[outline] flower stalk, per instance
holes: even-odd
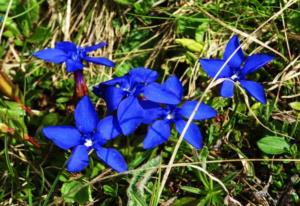
[[[80,98],[84,96],[88,96],[88,88],[86,84],[84,79],[83,72],[82,70],[78,70],[74,72],[75,88],[74,95],[76,98]]]

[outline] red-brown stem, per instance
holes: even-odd
[[[29,134],[24,134],[24,140],[25,140],[29,142],[37,148],[40,148],[40,144],[34,139],[32,139],[34,138],[28,135]]]
[[[27,106],[22,103],[19,97],[15,97],[15,100],[26,113],[30,115],[33,115],[33,113],[30,107]]]
[[[74,96],[77,98],[80,98],[84,96],[88,95],[88,88],[86,84],[84,79],[83,72],[82,70],[79,70],[74,72],[75,88],[75,92]]]

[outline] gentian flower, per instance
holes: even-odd
[[[61,41],[63,42],[59,42],[55,43],[55,48],[48,48],[38,51],[33,54],[36,57],[44,60],[48,62],[56,63],[57,64],[66,63],[66,68],[67,72],[74,72],[80,70],[82,70],[84,66],[83,64],[83,60],[85,61],[110,67],[114,67],[115,65],[112,61],[106,58],[102,57],[91,57],[87,55],[88,53],[104,47],[107,45],[105,42],[101,42],[92,46],[82,47],[80,47],[75,44],[71,42],[65,41]]]
[[[50,126],[43,128],[43,134],[56,145],[62,149],[67,150],[72,148],[72,154],[67,163],[67,170],[70,172],[79,172],[83,170],[89,163],[89,159],[88,155],[91,150],[95,150],[98,157],[100,159],[115,170],[119,172],[127,171],[127,165],[122,155],[116,150],[112,148],[106,148],[102,146],[107,142],[103,137],[103,132],[104,134],[107,128],[102,128],[102,121],[99,121],[95,108],[88,96],[84,96],[79,102],[76,107],[74,115],[76,127],[72,126]]]
[[[258,101],[264,104],[266,103],[266,99],[263,87],[260,83],[254,82],[255,81],[246,80],[246,75],[254,72],[260,69],[260,68],[274,59],[274,56],[267,54],[259,53],[261,54],[254,54],[245,58],[243,51],[240,47],[238,50],[229,61],[227,64],[216,78],[224,78],[221,88],[221,96],[226,97],[232,97],[234,93],[234,84],[239,82],[242,87],[253,97]],[[223,59],[200,59],[199,61],[202,67],[208,75],[210,77],[214,78],[222,66],[226,61],[240,45],[237,35],[234,35],[229,41],[226,47],[224,54]]]
[[[167,101],[176,104],[166,104],[165,107],[161,108],[159,118],[149,127],[148,132],[144,140],[143,145],[144,149],[150,149],[159,145],[167,141],[171,133],[171,125],[174,124],[177,131],[181,134],[186,124],[187,123],[185,119],[188,119],[192,113],[198,101],[187,101],[180,106],[179,104],[175,103],[176,102],[180,103],[182,99],[183,95],[183,89],[182,85],[176,76],[170,76],[160,87],[155,83],[151,84],[145,88],[144,93],[145,98],[155,102],[162,103]],[[187,142],[197,149],[201,149],[203,145],[203,138],[200,130],[197,125],[192,122],[189,126],[184,138]],[[213,108],[203,103],[201,103],[195,115],[194,120],[203,120],[215,117],[217,113]],[[165,95],[171,99],[166,100]],[[159,95],[162,93],[163,95]]]
[[[143,91],[146,86],[151,83],[155,81],[158,77],[157,72],[144,68],[140,67],[138,68],[132,69],[129,73],[121,77],[118,77],[108,81],[101,83],[93,88],[93,92],[98,96],[103,98],[106,102],[108,109],[109,113],[111,113],[117,109],[117,117],[112,117],[108,120],[106,125],[108,125],[112,122],[114,122],[114,127],[118,128],[118,126],[124,135],[128,135],[132,133],[141,123],[147,123],[151,122],[156,118],[155,113],[160,106],[156,103],[148,101],[143,97]],[[115,134],[110,137],[105,138],[112,139],[117,134],[117,128],[111,134]],[[117,118],[113,121],[111,120]]]

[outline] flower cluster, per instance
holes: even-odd
[[[105,138],[109,140],[114,138],[120,134],[127,135],[131,134],[140,124],[146,124],[150,125],[145,139],[142,146],[146,149],[150,149],[159,145],[168,140],[171,130],[170,125],[174,123],[177,131],[181,133],[186,124],[185,118],[189,118],[197,102],[195,101],[188,101],[182,104],[181,103],[183,95],[183,89],[182,85],[176,76],[170,76],[165,82],[161,84],[154,82],[158,77],[157,73],[149,69],[143,68],[134,68],[125,76],[104,82],[94,87],[93,92],[100,97],[104,98],[108,106],[111,115],[104,120],[103,127],[112,130],[106,131]],[[186,141],[197,149],[202,148],[203,141],[201,133],[197,125],[192,123],[184,137]],[[202,120],[214,117],[217,113],[214,109],[207,105],[202,103],[196,113],[195,120]]]
[[[176,76],[172,75],[162,84],[156,82],[159,77],[157,72],[147,68],[139,67],[131,70],[125,75],[99,84],[93,87],[93,93],[104,99],[107,105],[108,115],[100,120],[97,115],[95,108],[86,92],[80,93],[81,98],[76,107],[74,115],[76,126],[50,126],[43,128],[43,134],[60,148],[65,150],[72,149],[72,154],[67,164],[67,170],[71,172],[81,172],[88,164],[90,151],[95,150],[98,158],[118,172],[127,171],[127,165],[122,155],[116,149],[103,147],[107,142],[121,135],[129,136],[142,124],[149,125],[143,144],[143,149],[151,149],[165,143],[170,136],[172,124],[180,135],[187,124],[187,120],[195,110],[198,101],[183,101],[184,91],[182,84]],[[273,56],[266,54],[254,54],[246,58],[243,53],[238,39],[235,34],[229,41],[225,50],[223,59],[199,59],[201,65],[210,78],[223,79],[221,90],[221,97],[233,97],[235,84],[239,83],[248,93],[258,101],[265,104],[266,98],[262,85],[254,81],[246,80],[246,75],[254,72],[272,60]],[[87,53],[106,46],[103,42],[92,46],[81,48],[70,42],[57,42],[54,49],[46,49],[36,52],[34,56],[53,63],[66,63],[67,72],[74,72],[75,76],[84,68],[82,60],[111,67],[115,64],[106,58],[88,56]],[[183,138],[196,149],[201,149],[203,145],[203,137],[198,126],[193,121],[188,127]],[[207,104],[201,103],[197,110],[193,119],[198,121],[212,118],[217,115],[217,111]],[[83,76],[80,72],[79,78],[75,78],[77,85],[84,85]]]

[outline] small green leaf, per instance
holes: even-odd
[[[117,191],[112,187],[108,185],[105,185],[103,186],[104,194],[106,194],[113,197],[117,197]]]
[[[56,102],[59,103],[65,103],[69,101],[69,98],[67,97],[60,97],[56,99]]]
[[[36,28],[34,32],[27,40],[28,42],[33,43],[39,43],[44,41],[51,36],[51,33],[48,28],[40,26],[41,27]]]
[[[181,39],[177,39],[174,41],[178,44],[179,44],[185,48],[191,51],[196,52],[201,52],[203,48],[203,45],[200,43],[192,39],[183,38]]]
[[[92,201],[91,192],[91,187],[82,187],[83,183],[79,181],[72,181],[68,182],[65,182],[62,187],[61,190],[62,196],[66,202],[72,203],[77,202],[81,204],[84,204],[88,202],[88,201]]]
[[[283,137],[273,136],[266,136],[258,141],[257,144],[260,150],[267,154],[272,154],[272,155],[285,153],[286,152],[289,150],[290,146]]]
[[[291,108],[295,110],[300,111],[300,102],[293,102],[289,104]]]
[[[182,197],[184,198],[177,199],[173,205],[174,206],[184,206],[197,205],[197,204],[199,201],[194,197]]]
[[[39,2],[36,0],[28,0],[27,3],[27,11],[31,11],[27,13],[27,14],[29,18],[31,23],[34,23],[38,21],[39,20],[40,10]]]
[[[205,33],[206,33],[209,26],[209,23],[208,22],[204,22],[199,26],[198,26],[197,30],[196,28],[195,37],[196,41],[201,42],[199,41],[204,41],[205,37]]]
[[[45,115],[42,120],[42,125],[57,125],[59,122],[60,117],[58,113],[50,113],[46,115]]]
[[[31,32],[31,29],[29,25],[29,21],[25,19],[21,21],[21,26],[22,34],[27,37],[29,37]]]
[[[201,194],[201,189],[195,187],[187,186],[181,186],[180,188],[185,191],[188,192],[196,194]]]
[[[126,74],[126,73],[130,71],[131,65],[124,63],[122,64],[120,64],[116,66],[115,73],[116,76],[122,76]]]
[[[115,2],[122,5],[132,5],[134,2],[130,0],[114,0],[114,2]]]

